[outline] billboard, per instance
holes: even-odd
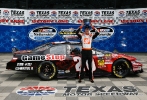
[[[0,52],[11,52],[12,48],[12,47],[16,47],[21,50],[26,49],[31,49],[35,48],[35,47],[48,42],[59,41],[80,41],[77,37],[75,33],[75,32],[80,25],[83,21],[83,19],[91,19],[93,25],[99,30],[100,30],[100,34],[98,36],[93,42],[92,46],[98,49],[112,51],[116,50],[120,52],[147,52],[147,40],[146,42],[147,34],[146,30],[147,14],[147,8],[129,9],[125,9],[109,10],[105,9],[85,10],[55,10],[57,9],[51,10],[34,10],[16,9],[0,8],[0,43]],[[93,32],[92,28],[90,32]],[[84,31],[82,28],[82,32]]]

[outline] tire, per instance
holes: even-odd
[[[47,61],[40,63],[37,69],[38,76],[43,80],[52,80],[54,77],[55,79],[55,77],[57,73],[57,69],[55,65],[51,62],[50,61]]]
[[[113,75],[119,78],[123,78],[127,76],[130,72],[130,67],[129,63],[125,60],[124,59],[120,59],[116,61],[115,61],[112,68],[113,68],[112,71],[113,71]]]

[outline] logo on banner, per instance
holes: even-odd
[[[93,15],[93,11],[80,11],[80,16],[91,17]]]
[[[103,17],[104,16],[114,16],[114,11],[101,11]]]
[[[51,27],[43,26],[45,27],[39,27],[34,29],[29,32],[29,38],[33,40],[38,41],[48,40],[55,36],[57,32],[57,30],[55,28]]]
[[[50,13],[50,11],[36,11],[38,17],[39,16],[48,16]]]
[[[72,28],[68,28],[70,29],[60,29],[62,30],[58,33],[66,40],[74,40],[78,39],[78,36],[76,34],[76,29]]]
[[[100,12],[99,11],[95,11],[94,14],[96,16],[100,16]]]
[[[61,17],[69,17],[71,15],[71,11],[58,11],[58,16]]]
[[[4,10],[3,13],[4,16],[9,16],[9,11],[8,10]]]
[[[11,16],[24,16],[24,11],[12,10],[11,11]]]
[[[78,11],[74,11],[73,13],[73,17],[78,17]]]
[[[32,18],[33,17],[35,16],[35,12],[34,11],[30,11],[29,14]]]
[[[147,16],[147,10],[143,10],[142,13],[143,16]]]
[[[24,87],[17,90],[16,93],[22,96],[43,96],[55,94],[57,91],[57,89],[52,87],[46,86],[30,86],[28,87]]]
[[[124,17],[125,13],[124,11],[119,11],[118,15],[121,17]]]
[[[126,16],[136,17],[140,15],[140,10],[128,10],[130,11],[126,11]]]
[[[110,38],[112,35],[113,37],[114,31],[114,29],[110,27],[101,27],[97,28],[97,29],[99,33],[98,37],[94,40],[104,40]],[[95,32],[95,30],[91,30],[91,33]]]
[[[51,17],[52,16],[56,17],[57,16],[57,12],[56,11],[52,11],[51,13]]]

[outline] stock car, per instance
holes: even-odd
[[[11,60],[7,63],[6,68],[7,69],[11,70],[24,71],[29,71],[38,74],[39,77],[44,80],[50,80],[56,78],[58,78],[77,77],[80,70],[81,64],[81,51],[82,47],[81,43],[77,42],[69,42],[64,41],[60,42],[55,42],[47,43],[43,45],[39,46],[32,50],[19,50],[15,48],[13,48],[13,56]],[[93,56],[92,63],[93,76],[108,75],[112,75],[116,77],[121,78],[125,77],[129,75],[129,73],[133,73],[135,74],[142,73],[143,71],[142,65],[135,57],[120,53],[116,53],[102,50],[100,50],[93,48],[92,51]],[[86,74],[84,75],[88,75],[88,65],[86,61],[86,65],[84,70]]]

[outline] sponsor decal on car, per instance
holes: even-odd
[[[80,71],[81,69],[82,61],[81,57],[77,56],[74,56],[73,59],[74,62],[76,63],[75,66],[76,71]],[[92,71],[95,71],[96,70],[96,66],[93,58],[92,61]],[[88,61],[86,61],[86,66],[88,70],[89,68]],[[84,68],[84,70],[85,70],[85,69]]]
[[[62,60],[60,61],[65,60],[66,56],[67,55],[59,55],[47,54],[46,56],[46,60]]]
[[[15,70],[33,70],[33,67],[31,67],[32,65],[32,63],[17,63],[16,67],[17,66],[16,68],[15,66]]]
[[[29,38],[33,40],[38,41],[48,40],[52,38],[56,35],[57,31],[55,28],[47,26],[42,26],[44,27],[39,27],[34,29],[29,32]]]
[[[58,74],[64,74],[66,72],[63,70],[58,70]]]
[[[133,71],[139,71],[143,68],[140,66],[134,66],[133,69]]]
[[[104,58],[107,59],[111,59],[112,58],[112,54],[108,53],[106,54],[105,54]]]
[[[29,86],[27,87],[23,87],[17,90],[16,93],[22,96],[43,96],[55,94],[57,91],[57,89],[53,87],[45,86]]]
[[[105,62],[104,60],[98,60],[98,66],[104,66]]]
[[[105,68],[106,67],[105,62],[105,60],[104,59],[100,59],[99,61],[98,59],[98,68]]]
[[[23,55],[21,56],[21,60],[25,62],[26,61],[39,61],[52,60],[58,60],[62,61],[66,59],[66,55],[57,55],[51,54],[48,54],[44,55]]]
[[[32,63],[17,63],[17,66],[32,66]]]
[[[33,67],[15,67],[15,70],[33,70]]]
[[[109,60],[105,60],[105,64],[113,64],[113,61]]]
[[[118,57],[118,54],[113,54],[112,52],[112,58],[114,58]]]

